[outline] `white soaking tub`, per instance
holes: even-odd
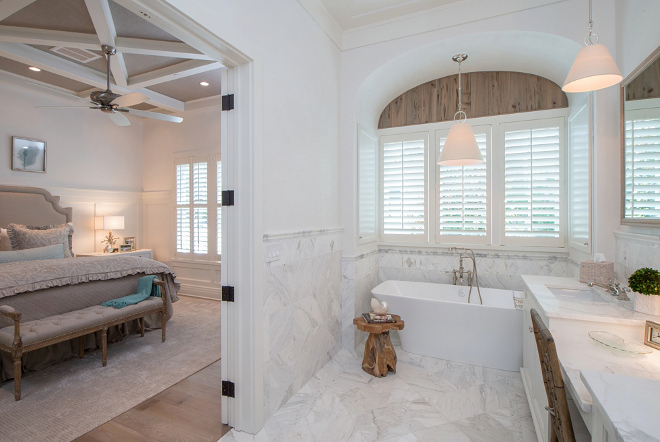
[[[522,331],[523,310],[515,308],[512,290],[481,288],[483,305],[479,304],[479,297],[475,286],[472,292],[470,305],[467,301],[470,287],[428,283],[390,280],[380,284],[371,291],[374,297],[389,304],[389,312],[401,316],[405,323],[405,328],[399,332],[403,350],[412,353],[475,365],[511,371],[519,371],[522,364]],[[522,292],[515,292],[516,297],[520,297]]]

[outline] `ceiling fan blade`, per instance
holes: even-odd
[[[134,115],[149,118],[161,120],[170,122],[181,123],[183,120],[183,118],[165,114],[155,112],[139,110],[135,109],[127,109],[128,113]]]
[[[112,101],[112,105],[116,105],[119,107],[126,107],[136,105],[148,101],[149,97],[141,93],[137,92],[133,92],[119,97]]]
[[[131,124],[129,120],[123,115],[122,114],[117,112],[114,112],[109,114],[110,119],[116,124],[119,126],[128,126]]]
[[[35,108],[75,108],[82,109],[84,108],[97,109],[97,107],[93,107],[88,105],[81,105],[75,106],[71,105],[73,106],[35,106]]]

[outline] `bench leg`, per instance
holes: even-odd
[[[21,398],[21,355],[14,355],[14,377],[15,397],[15,401],[19,401]]]
[[[107,327],[104,327],[101,331],[102,337],[101,335],[102,341],[102,365],[104,368],[107,364]]]
[[[141,318],[139,318],[141,334],[141,337],[144,337],[145,333],[145,318],[143,317]]]
[[[165,312],[161,312],[161,318],[162,338],[162,342],[165,342],[166,340],[166,314]]]
[[[79,339],[79,343],[78,355],[81,360],[84,356],[84,340],[85,336],[80,336]]]

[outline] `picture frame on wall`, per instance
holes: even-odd
[[[46,141],[35,140],[16,136],[12,136],[12,170],[19,171],[41,173],[46,173]]]
[[[130,245],[131,249],[132,250],[136,250],[136,238],[134,237],[124,237],[124,244],[126,245]]]

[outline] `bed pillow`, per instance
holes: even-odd
[[[72,249],[72,242],[73,228],[73,224],[70,222],[65,224],[53,225],[40,226],[26,225],[25,227],[32,230],[47,230],[64,227],[65,226],[69,226],[71,227],[68,239],[68,247],[72,257],[74,256]]]
[[[8,236],[7,229],[0,229],[0,251],[11,251],[12,249],[10,240]]]
[[[73,226],[69,223],[46,229],[31,229],[23,225],[13,224],[9,224],[8,229],[8,235],[11,241],[12,251],[29,249],[51,245],[60,244],[64,245],[64,257],[69,258],[74,257],[69,245],[69,237],[73,232]]]
[[[41,260],[48,259],[60,259],[65,257],[65,252],[66,246],[63,244],[55,244],[47,246],[32,248],[23,250],[5,251],[0,251],[0,263],[5,263],[21,261]]]

